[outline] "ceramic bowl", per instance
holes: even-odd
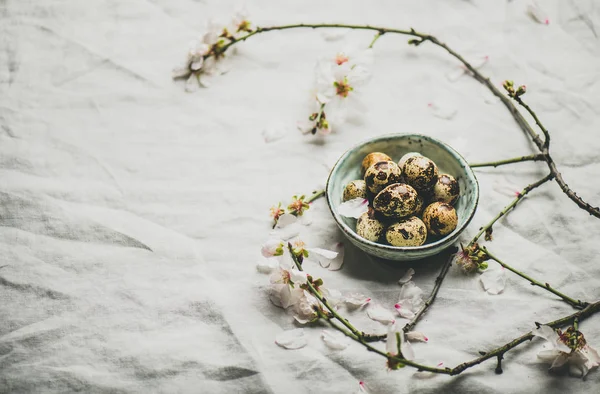
[[[337,224],[346,237],[355,245],[368,254],[388,260],[405,261],[422,259],[439,253],[453,244],[468,225],[474,214],[478,205],[479,189],[476,177],[464,158],[450,146],[440,141],[427,136],[415,134],[393,134],[379,137],[365,141],[355,146],[343,154],[331,170],[326,187],[326,194],[329,208]],[[338,208],[342,201],[343,190],[346,184],[352,180],[361,179],[361,162],[367,154],[375,151],[386,153],[396,162],[407,152],[418,152],[434,161],[438,166],[440,173],[446,173],[455,177],[459,183],[461,194],[455,206],[458,218],[458,225],[454,231],[441,239],[428,239],[424,245],[416,247],[398,247],[372,242],[358,236],[355,230],[356,224],[356,219],[344,217],[338,214]]]

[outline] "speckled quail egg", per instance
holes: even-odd
[[[421,194],[418,194],[416,200],[416,204],[414,214],[420,216],[423,210],[425,202],[425,200]]]
[[[343,194],[343,202],[357,198],[367,198],[367,191],[366,184],[364,180],[353,180],[346,185]]]
[[[398,163],[398,166],[402,169],[407,160],[411,157],[420,156],[422,156],[423,155],[418,152],[409,152],[402,156]]]
[[[382,189],[391,184],[398,183],[401,178],[401,173],[400,169],[394,161],[381,161],[374,164],[367,169],[364,179],[367,187],[370,192],[374,194],[379,193]]]
[[[389,226],[386,231],[385,236],[387,241],[390,245],[402,247],[411,246],[419,246],[424,244],[427,238],[427,229],[422,220],[415,216],[410,217],[399,221]]]
[[[437,167],[433,161],[423,156],[414,156],[407,159],[402,169],[402,173],[407,183],[414,187],[414,188],[420,192],[431,189],[438,178],[438,171]]]
[[[409,185],[400,183],[396,183],[388,186],[377,194],[373,201],[373,208],[384,215],[390,217],[406,217],[414,214],[418,205],[418,194],[414,188]]]
[[[446,203],[452,205],[456,202],[460,194],[460,190],[459,185],[457,181],[453,176],[446,174],[442,174],[438,176],[437,182],[434,185],[432,191],[432,197],[433,201],[437,201]]]
[[[385,230],[385,225],[380,221],[376,219],[374,210],[370,208],[369,211],[364,213],[358,218],[356,226],[356,231],[359,236],[365,239],[373,242],[377,242],[382,236]]]
[[[362,162],[361,170],[361,174],[364,175],[369,167],[370,167],[374,164],[381,161],[392,161],[392,160],[389,156],[384,153],[380,152],[373,152],[366,155]]]
[[[458,219],[455,209],[449,204],[441,202],[434,202],[425,208],[423,215],[423,220],[428,230],[429,234],[436,235],[446,235],[452,232],[457,227]]]

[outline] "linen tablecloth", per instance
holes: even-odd
[[[274,345],[275,335],[297,326],[291,316],[269,302],[269,277],[256,271],[261,245],[270,233],[269,206],[324,186],[330,164],[344,151],[364,139],[388,133],[423,133],[449,143],[473,163],[535,153],[534,147],[503,106],[470,76],[454,77],[460,64],[433,45],[408,46],[406,37],[386,35],[376,42],[372,78],[361,93],[368,108],[360,124],[348,123],[323,139],[300,134],[294,125],[308,114],[307,100],[317,59],[349,46],[367,47],[373,33],[298,30],[261,34],[239,45],[229,72],[214,79],[210,87],[186,94],[183,82],[171,80],[171,70],[185,59],[188,42],[202,33],[207,18],[229,19],[237,3],[230,1],[151,0],[1,1],[0,7],[0,392],[173,393],[353,393],[363,380],[371,393],[436,392],[486,393],[527,392],[597,392],[600,373],[592,370],[586,380],[553,375],[535,357],[544,342],[538,338],[505,355],[503,375],[495,375],[493,359],[456,377],[416,378],[412,369],[388,372],[384,359],[353,343],[343,351],[328,350],[319,336],[326,326],[305,328],[309,346],[289,351]],[[433,34],[470,60],[489,58],[480,71],[498,85],[506,78],[528,86],[526,98],[553,135],[551,152],[569,185],[593,205],[599,205],[600,7],[596,1],[539,1],[550,22],[541,24],[526,13],[528,1],[316,1],[289,2],[263,0],[246,3],[253,23],[260,26],[304,22],[355,23],[414,29]],[[466,277],[453,265],[436,300],[417,327],[430,341],[413,347],[421,359],[451,367],[498,346],[547,321],[572,313],[572,309],[554,296],[509,273],[504,293],[494,296],[484,292],[476,276]],[[548,183],[528,195],[517,209],[494,226],[494,239],[488,246],[508,263],[573,297],[592,301],[600,298],[599,222],[568,200],[555,183]],[[438,258],[407,264],[384,262],[367,256],[346,242],[345,264],[340,271],[329,271],[308,260],[306,268],[343,293],[363,293],[389,309],[399,296],[398,279],[413,266],[415,283],[428,293],[443,261]],[[514,192],[544,176],[548,168],[541,162],[477,170],[481,191],[480,206],[465,236],[465,240],[514,198]],[[308,211],[313,222],[306,230],[313,247],[326,247],[343,239],[321,198]],[[590,345],[600,347],[600,317],[594,316],[580,325]],[[382,330],[361,308],[347,315],[364,330]],[[284,138],[267,144],[263,134],[275,132]]]

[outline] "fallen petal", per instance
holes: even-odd
[[[384,324],[389,324],[395,321],[393,313],[384,308],[378,304],[370,304],[367,313],[368,317],[374,320]]]
[[[306,250],[310,253],[316,254],[317,256],[322,257],[326,259],[332,259],[336,257],[337,257],[338,253],[334,251],[324,249],[320,248],[307,248]]]
[[[409,331],[411,332],[406,333],[406,339],[409,341],[428,342],[428,339],[423,333],[414,331]]]
[[[286,330],[276,336],[275,343],[280,346],[286,349],[292,350],[301,348],[307,345],[307,341],[306,337],[302,328],[297,328],[299,329]]]
[[[325,329],[322,333],[322,338],[325,344],[330,348],[334,350],[342,350],[349,346],[350,342],[348,337],[343,334],[339,332],[325,331]]]
[[[338,207],[338,213],[342,216],[349,217],[357,219],[364,213],[368,211],[368,200],[363,198],[356,198],[351,200],[344,202]]]
[[[195,74],[191,74],[187,80],[186,79],[185,90],[188,92],[192,93],[197,91],[199,87],[199,82],[197,77]]]
[[[355,393],[358,394],[363,394],[368,393],[366,386],[364,382],[360,381],[359,383],[359,387],[357,392]]]
[[[407,281],[402,287],[400,291],[399,299],[402,300],[419,298],[423,295],[423,290],[417,286],[416,286],[415,282],[411,281]]]
[[[496,269],[489,269],[480,275],[479,279],[484,289],[488,294],[495,295],[502,293],[505,287],[506,283],[506,279],[505,272],[504,268],[498,268]]]
[[[284,214],[279,217],[279,218],[275,227],[281,229],[287,227],[287,226],[297,222],[298,218],[296,216],[289,214]]]
[[[415,273],[414,269],[413,268],[409,268],[403,276],[399,279],[398,283],[400,284],[404,284],[410,281]]]
[[[539,23],[549,25],[549,20],[548,13],[541,7],[537,1],[530,1],[527,7],[527,14],[535,21]]]
[[[329,263],[327,267],[330,271],[336,271],[341,269],[344,263],[345,252],[345,248],[343,243],[339,242],[334,245],[333,249],[337,252],[337,256],[333,259],[329,261]]]
[[[361,294],[355,293],[354,293],[345,297],[344,302],[354,307],[360,307],[370,302],[371,300],[372,299]]]
[[[266,258],[259,262],[256,267],[258,272],[262,273],[267,274],[271,273],[279,264],[279,262],[277,258]]]

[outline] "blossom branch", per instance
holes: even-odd
[[[325,196],[325,190],[317,190],[319,191],[314,191],[312,195],[305,200],[305,202],[309,204],[318,199],[324,196]]]
[[[499,219],[505,215],[519,203],[529,192],[538,187],[551,180],[554,176],[553,174],[549,174],[540,180],[525,187],[522,191],[517,193],[517,197],[499,213],[487,224],[480,228],[479,232],[475,235],[468,245],[469,246],[474,245],[483,234],[489,231],[492,227]]]
[[[499,161],[478,163],[470,164],[468,165],[472,168],[485,167],[496,167],[504,165],[509,164],[528,161],[545,161],[546,158],[544,154],[531,154],[533,155],[528,155]]]
[[[274,31],[301,28],[340,28],[375,31],[378,33],[372,42],[370,48],[382,34],[392,33],[411,36],[418,38],[409,40],[409,44],[418,46],[427,41],[442,48],[452,56],[461,62],[474,78],[488,88],[504,104],[523,131],[528,134],[543,155],[548,166],[556,181],[564,193],[582,209],[594,216],[600,218],[600,208],[592,206],[579,197],[565,182],[548,152],[550,137],[549,132],[542,125],[534,111],[518,97],[525,93],[525,86],[520,87],[522,94],[506,96],[492,83],[490,79],[484,76],[460,55],[434,36],[418,32],[412,28],[408,30],[386,28],[367,25],[339,24],[291,24],[287,25],[264,27],[258,27],[254,30],[248,29],[248,34],[240,37],[227,37],[228,43],[220,43],[214,47],[201,58],[205,61],[211,57],[220,58],[232,46],[258,34]],[[510,97],[514,99],[530,113],[544,134],[545,140],[543,141],[511,101]],[[195,73],[191,68],[189,74]]]
[[[347,327],[354,336],[362,340],[364,336],[369,336],[362,332],[357,329],[346,319],[339,315],[335,308],[334,308],[310,281],[307,281],[307,285],[309,292],[313,295],[328,309],[330,314],[339,321],[346,327]],[[299,271],[303,271],[302,265],[295,252],[292,244],[288,242],[288,249],[293,260],[296,266]]]
[[[495,261],[505,268],[530,282],[532,285],[540,287],[558,296],[573,307],[578,309],[582,309],[589,305],[589,303],[580,300],[576,300],[560,292],[553,288],[547,283],[542,283],[523,273],[510,266],[502,261],[496,256],[489,252],[489,250],[482,246],[482,250],[486,253],[489,258]]]
[[[450,256],[447,261],[443,266],[440,272],[435,281],[434,287],[429,297],[416,313],[414,317],[403,327],[403,331],[406,333],[412,330],[423,315],[430,306],[434,303],[435,299],[445,277],[451,266],[453,260],[453,256],[457,249],[458,248],[454,247],[449,249]]]
[[[482,356],[468,362],[463,363],[451,369],[451,375],[456,375],[461,373],[465,370],[481,363],[489,359],[500,356],[503,357],[504,354],[524,342],[531,340],[534,336],[531,331],[489,352],[482,352]],[[570,324],[576,320],[580,322],[590,316],[600,311],[600,301],[588,305],[583,309],[575,313],[545,324],[553,328],[561,327]],[[539,326],[541,324],[537,323],[535,324]]]

